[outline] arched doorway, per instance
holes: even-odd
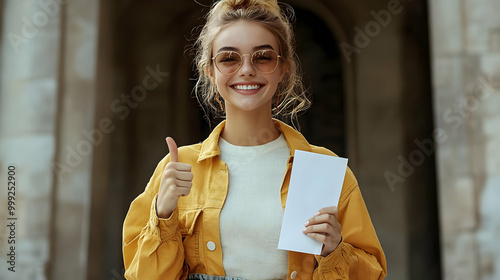
[[[344,94],[341,59],[333,36],[331,32],[321,19],[310,11],[295,7],[295,12],[297,20],[295,29],[297,50],[297,54],[300,59],[303,72],[304,84],[312,99],[312,104],[308,111],[300,117],[301,131],[306,137],[310,143],[328,148],[343,157],[348,157],[345,142],[345,123]]]

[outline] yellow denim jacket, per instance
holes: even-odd
[[[144,192],[132,202],[124,223],[123,234],[123,253],[127,279],[151,280],[156,279],[185,279],[191,273],[225,276],[219,231],[219,216],[228,191],[228,167],[219,157],[218,141],[225,124],[223,120],[204,142],[179,148],[179,161],[192,165],[193,186],[189,195],[179,199],[177,207],[169,219],[157,218],[155,204],[163,171],[169,160],[169,155],[162,159],[158,165]],[[338,206],[339,210],[338,220],[342,227],[342,240],[336,250],[326,257],[289,251],[288,256],[288,279],[302,280],[337,279],[358,279],[362,280],[383,279],[386,274],[386,260],[372,224],[356,180],[349,168],[346,173]],[[302,135],[291,127],[278,120],[274,120],[276,127],[283,133],[290,148],[290,155],[281,191],[281,202],[284,210],[286,202],[295,149],[330,155],[336,155],[325,148],[310,145]]]

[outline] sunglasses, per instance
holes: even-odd
[[[260,50],[256,51],[252,54],[241,54],[237,52],[233,51],[226,51],[220,52],[212,58],[216,68],[224,75],[230,75],[235,73],[242,67],[243,63],[243,56],[251,56],[251,62],[254,68],[258,71],[265,74],[271,73],[277,69],[281,56],[274,50],[267,49],[265,50]]]

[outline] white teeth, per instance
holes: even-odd
[[[253,90],[257,89],[261,87],[260,85],[236,85],[235,88],[239,90]]]

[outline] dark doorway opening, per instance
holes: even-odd
[[[345,134],[346,136],[342,69],[340,53],[333,35],[327,26],[316,14],[294,6],[297,20],[295,26],[297,52],[302,66],[304,84],[312,99],[312,106],[299,119],[301,131],[310,143],[328,148],[340,156],[347,157]]]

